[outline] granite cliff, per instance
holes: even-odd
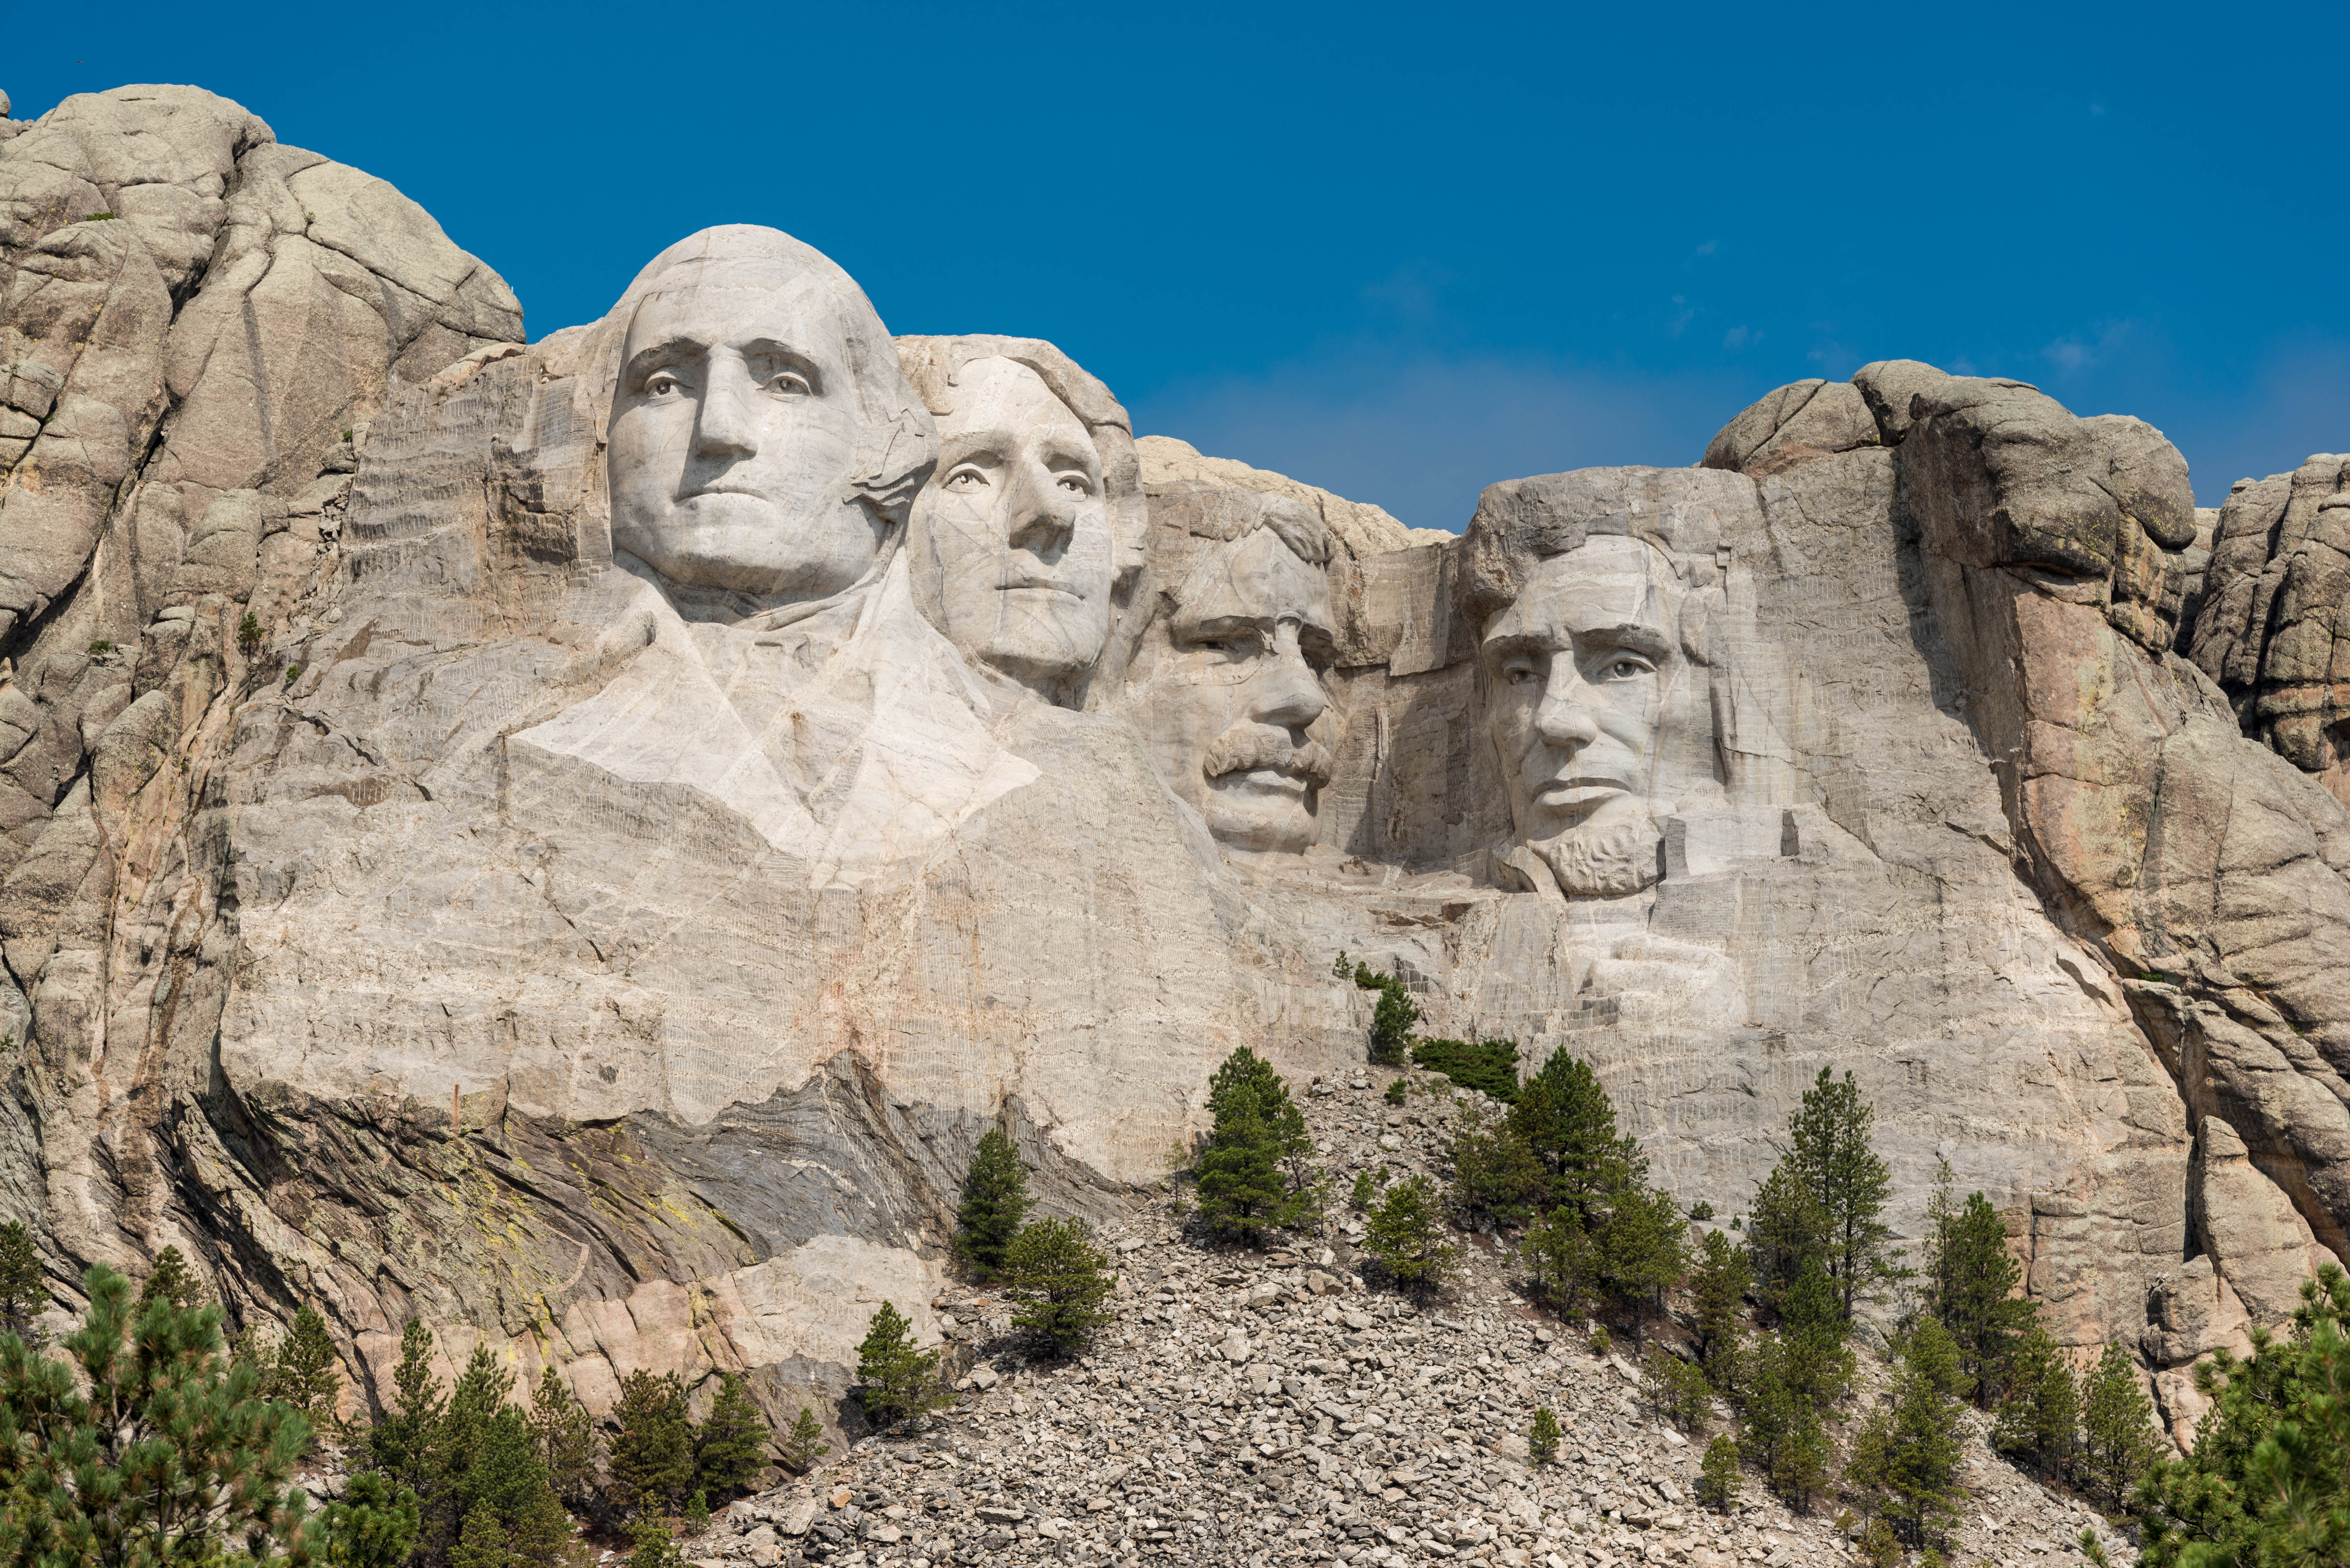
[[[1493,483],[1458,537],[1134,430],[1110,390],[1047,343],[1011,337],[897,338],[828,260],[771,229],[711,229],[655,257],[604,319],[527,342],[512,292],[388,184],[276,140],[251,113],[192,88],[124,88],[0,127],[0,1019],[7,1036],[0,1183],[68,1285],[91,1260],[137,1267],[168,1243],[200,1260],[241,1320],[325,1310],[364,1398],[416,1314],[459,1360],[479,1341],[564,1372],[600,1408],[628,1370],[745,1370],[773,1409],[841,1388],[867,1314],[888,1296],[932,1333],[949,1203],[972,1144],[991,1126],[1014,1134],[1056,1206],[1106,1215],[1194,1131],[1211,1064],[1248,1043],[1302,1081],[1354,1070],[1368,1004],[1329,970],[1341,947],[1407,979],[1436,1031],[1588,1056],[1675,1189],[1735,1213],[1774,1158],[1768,1137],[1822,1064],[1860,1076],[1899,1179],[1896,1221],[1915,1226],[1939,1157],[1996,1202],[2064,1338],[2136,1342],[2175,1427],[2193,1417],[2192,1360],[2278,1316],[2350,1220],[2350,858],[2331,652],[2345,587],[2343,460],[2241,487],[2217,517],[2197,511],[2180,453],[2141,421],[2074,415],[2033,388],[1896,361],[1775,391],[1733,419],[1690,469],[1595,469]]]

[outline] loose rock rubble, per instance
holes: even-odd
[[[1855,1560],[1833,1502],[1795,1517],[1749,1477],[1741,1507],[1725,1518],[1692,1499],[1703,1444],[1661,1424],[1642,1403],[1629,1352],[1593,1355],[1584,1330],[1528,1308],[1491,1239],[1469,1237],[1465,1274],[1451,1293],[1419,1306],[1364,1286],[1348,1215],[1331,1238],[1255,1253],[1214,1250],[1190,1234],[1175,1200],[1160,1196],[1106,1232],[1120,1261],[1119,1320],[1090,1355],[1065,1366],[1027,1359],[1002,1299],[975,1290],[940,1298],[964,1398],[915,1438],[864,1440],[802,1481],[731,1505],[685,1552],[706,1564],[928,1565],[1014,1563],[1260,1564],[1334,1562],[1390,1568],[1456,1559],[1524,1568],[1599,1568],[1631,1563],[1824,1564]],[[1970,1496],[1951,1563],[2076,1562],[2080,1529],[2094,1525],[2116,1563],[2135,1562],[2135,1551],[2084,1505],[2049,1493],[1987,1449],[1987,1422],[1970,1417]],[[1450,1085],[1418,1076],[1405,1106],[1384,1104],[1387,1073],[1314,1086],[1304,1105],[1338,1194],[1362,1168],[1438,1170],[1455,1106]],[[1547,1404],[1565,1432],[1557,1466],[1530,1467],[1523,1438],[1534,1407]]]

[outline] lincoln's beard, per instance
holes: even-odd
[[[1547,840],[1529,841],[1528,846],[1550,867],[1563,892],[1569,897],[1612,897],[1637,893],[1659,881],[1660,830],[1651,817],[1643,816],[1610,826],[1587,826],[1571,829]]]

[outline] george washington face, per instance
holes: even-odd
[[[860,431],[839,294],[821,276],[779,258],[738,258],[688,264],[639,303],[628,332],[609,428],[608,466],[614,544],[674,583],[793,599],[820,598],[851,586],[871,567],[888,526],[851,492]]]

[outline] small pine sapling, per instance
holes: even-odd
[[[1390,1280],[1419,1299],[1442,1289],[1458,1266],[1462,1250],[1446,1239],[1439,1192],[1429,1177],[1415,1174],[1394,1185],[1367,1220],[1364,1248]]]
[[[26,1226],[22,1221],[13,1220],[0,1226],[0,1325],[22,1338],[31,1339],[33,1320],[51,1303],[40,1259]]]
[[[868,1334],[859,1346],[858,1383],[860,1401],[876,1425],[888,1429],[952,1401],[941,1386],[938,1376],[941,1352],[920,1352],[913,1342],[910,1322],[886,1300],[869,1320]]]
[[[724,1374],[706,1416],[692,1430],[695,1495],[714,1494],[723,1497],[746,1490],[765,1461],[771,1431],[738,1376]]]
[[[1534,1414],[1527,1441],[1530,1457],[1537,1465],[1549,1466],[1556,1463],[1562,1437],[1560,1426],[1551,1409],[1546,1407],[1538,1407]]]
[[[783,1442],[783,1461],[785,1466],[795,1473],[804,1475],[813,1469],[816,1461],[831,1451],[831,1445],[823,1440],[823,1428],[809,1407],[804,1405],[800,1408],[797,1418]]]
[[[157,1257],[154,1267],[141,1287],[137,1304],[142,1308],[159,1299],[182,1309],[201,1305],[208,1299],[209,1292],[202,1280],[191,1270],[176,1246],[167,1245]]]
[[[1005,1251],[1034,1204],[1026,1185],[1026,1168],[1011,1139],[993,1127],[979,1139],[965,1181],[959,1209],[955,1250],[980,1280],[995,1279]]]
[[[1736,1506],[1742,1485],[1739,1445],[1735,1438],[1724,1433],[1714,1438],[1708,1445],[1702,1459],[1696,1495],[1701,1506],[1727,1514]]]
[[[1102,1326],[1115,1320],[1115,1313],[1105,1304],[1116,1283],[1108,1253],[1095,1245],[1090,1229],[1082,1219],[1073,1217],[1038,1220],[1024,1227],[1005,1251],[1002,1269],[1008,1296],[1022,1306],[1012,1320],[1016,1326],[1032,1329],[1044,1337],[1056,1355],[1066,1356],[1089,1343]]]
[[[292,1330],[278,1345],[265,1385],[268,1397],[302,1411],[311,1423],[314,1436],[326,1432],[334,1421],[341,1383],[339,1357],[319,1312],[307,1304],[298,1310]]]

